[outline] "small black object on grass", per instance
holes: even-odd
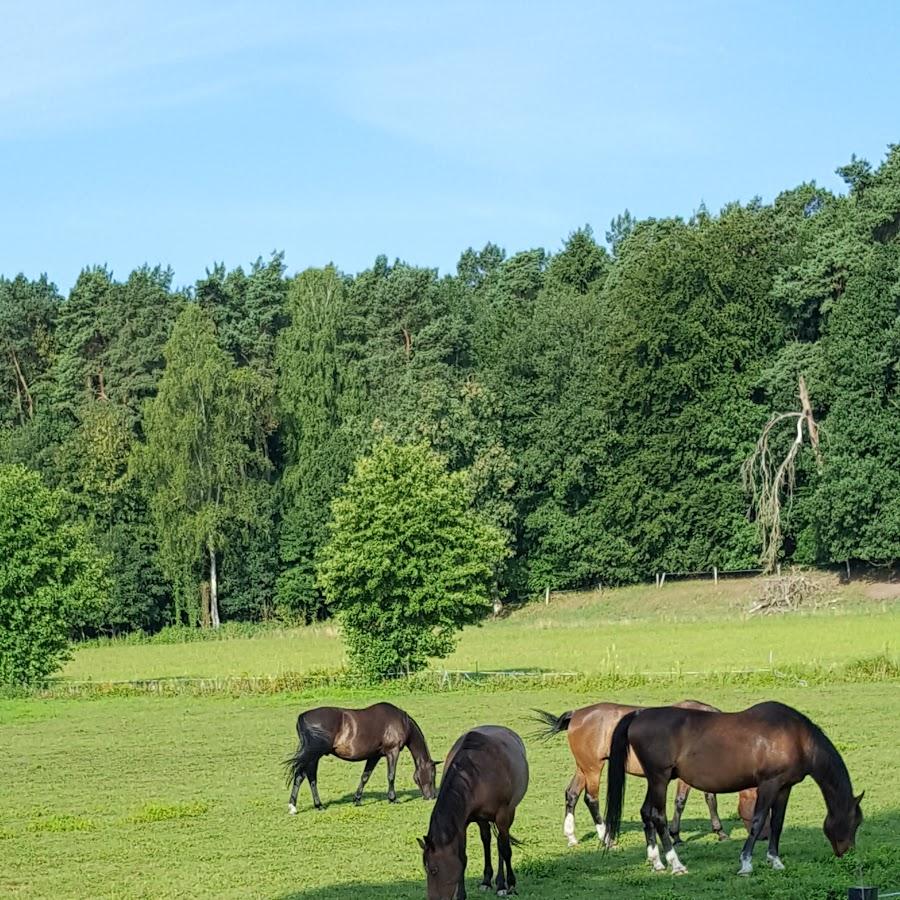
[[[848,900],[878,900],[878,887],[868,887],[859,886],[848,888]]]

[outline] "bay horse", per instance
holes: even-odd
[[[623,716],[642,707],[613,703],[599,703],[565,712],[558,717],[545,711],[535,710],[537,720],[548,727],[539,737],[547,738],[563,731],[567,733],[570,750],[575,761],[576,771],[565,792],[565,813],[563,831],[570,846],[577,845],[574,811],[580,796],[584,790],[584,802],[591,814],[600,840],[606,842],[606,829],[599,807],[599,788],[604,764],[608,758],[613,731]],[[674,843],[680,845],[680,821],[691,788],[687,783],[679,780],[675,802],[675,812],[669,830]],[[705,798],[709,811],[712,830],[721,841],[728,838],[718,815],[716,795],[706,792]],[[629,754],[626,766],[628,774],[643,777],[643,771],[634,754]],[[679,707],[718,711],[715,707],[693,700],[685,700],[675,705]]]
[[[297,795],[304,778],[308,779],[315,809],[323,809],[317,788],[317,772],[320,758],[328,754],[350,762],[366,761],[361,780],[353,798],[355,805],[360,805],[363,789],[381,757],[387,758],[388,776],[388,801],[396,801],[394,785],[397,761],[403,748],[409,749],[415,763],[414,780],[425,799],[434,799],[436,764],[431,758],[424,735],[412,717],[392,704],[382,702],[360,710],[335,707],[320,707],[299,714],[296,726],[299,742],[297,752],[284,763],[289,781],[292,785],[288,814],[296,814]]]
[[[631,748],[640,761],[647,779],[647,794],[641,809],[649,861],[655,870],[665,870],[657,845],[657,835],[674,874],[687,873],[671,842],[666,826],[665,805],[668,782],[678,776],[701,790],[716,793],[741,791],[756,786],[757,796],[748,837],[741,850],[739,876],[752,873],[752,850],[768,815],[771,811],[767,861],[776,871],[785,868],[779,856],[779,843],[791,788],[810,775],[819,786],[828,808],[823,830],[838,858],[854,845],[856,833],[863,818],[860,803],[864,795],[854,796],[848,771],[842,757],[823,731],[802,713],[779,702],[768,701],[734,714],[672,707],[650,708],[629,713],[621,719],[613,734],[609,760],[606,814],[608,833],[615,837],[620,830],[627,757]]]
[[[465,900],[466,830],[470,823],[477,821],[484,850],[484,868],[481,889],[488,890],[492,885],[493,871],[491,861],[491,824],[495,825],[498,850],[498,868],[495,884],[497,895],[504,896],[515,891],[516,880],[511,863],[511,847],[515,842],[510,833],[516,809],[527,789],[529,773],[524,744],[517,734],[506,727],[486,725],[467,731],[455,742],[446,759],[436,804],[432,810],[428,834],[418,842],[423,852],[423,863],[427,876],[427,900]]]

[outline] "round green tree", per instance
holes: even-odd
[[[79,527],[66,522],[62,511],[60,494],[46,487],[39,475],[21,466],[0,465],[0,684],[28,684],[42,681],[60,666],[69,654],[69,638],[72,631],[93,619],[106,600],[106,580],[102,560]]]
[[[444,461],[425,445],[399,445],[387,439],[376,445],[371,455],[357,461],[353,473],[332,506],[329,540],[320,555],[318,577],[330,607],[336,610],[342,624],[351,660],[358,669],[375,678],[422,669],[429,657],[444,657],[453,650],[456,632],[491,609],[491,586],[498,566],[507,551],[503,534],[473,511],[471,490],[465,472],[448,473]]]

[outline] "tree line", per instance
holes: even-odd
[[[96,551],[109,590],[79,625],[86,634],[156,629],[169,623],[216,624],[222,619],[307,621],[329,615],[326,586],[341,581],[335,569],[323,579],[321,555],[336,499],[357,462],[385,443],[426,446],[466,485],[467,502],[505,545],[491,557],[495,603],[543,589],[633,582],[655,571],[751,567],[760,559],[760,535],[739,473],[772,413],[796,408],[802,375],[818,429],[819,453],[798,455],[792,503],[782,511],[780,557],[803,564],[895,560],[900,552],[900,147],[894,145],[877,168],[855,158],[839,170],[848,188],[839,195],[807,182],[766,203],[730,204],[715,215],[702,208],[688,220],[617,217],[600,243],[587,226],[573,231],[557,254],[539,248],[509,255],[493,244],[463,252],[453,275],[380,258],[367,270],[352,276],[332,266],[288,276],[280,253],[230,272],[218,264],[192,287],[175,287],[170,269],[142,267],[120,281],[105,267],[85,268],[65,298],[47,278],[0,277],[0,463],[38,474],[62,520]],[[793,435],[772,435],[787,448]]]

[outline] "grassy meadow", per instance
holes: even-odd
[[[281,762],[295,747],[294,723],[298,710],[325,703],[360,706],[379,698],[382,690],[321,690],[293,694],[0,700],[0,896],[130,898],[203,897],[315,900],[382,900],[425,896],[417,839],[426,830],[431,807],[415,793],[409,756],[400,758],[397,805],[384,802],[386,771],[382,762],[371,778],[361,809],[350,803],[362,767],[325,758],[318,780],[326,811],[315,813],[304,784],[298,816],[289,818]],[[900,890],[896,742],[900,708],[900,681],[888,671],[861,682],[806,683],[796,678],[728,683],[718,675],[731,669],[778,664],[835,666],[884,652],[897,662],[900,616],[893,598],[862,584],[843,589],[835,606],[798,617],[747,618],[753,582],[722,582],[718,587],[697,583],[558,597],[465,633],[450,667],[584,671],[698,671],[702,675],[665,678],[603,698],[651,704],[669,702],[689,694],[730,709],[773,698],[799,707],[823,727],[843,754],[857,790],[867,790],[857,851],[835,860],[821,830],[826,808],[816,785],[807,780],[793,792],[781,848],[787,871],[775,874],[764,865],[764,848],[757,847],[757,869],[749,880],[736,877],[742,830],[733,796],[720,797],[720,813],[734,839],[720,844],[711,837],[703,798],[692,796],[685,815],[684,878],[653,874],[646,863],[638,813],[643,784],[631,779],[626,794],[626,830],[619,850],[601,854],[584,804],[576,812],[581,845],[569,850],[562,835],[563,793],[573,768],[564,736],[546,743],[527,739],[532,778],[513,831],[525,844],[513,852],[521,896],[536,898],[811,898],[840,897],[862,876],[885,890]],[[331,629],[320,627],[255,638],[176,645],[107,645],[80,650],[65,677],[109,680],[177,675],[236,675],[333,668],[341,662],[339,638]],[[390,698],[420,721],[435,757],[443,756],[459,733],[475,724],[495,721],[530,735],[529,711],[534,706],[560,712],[601,698],[576,684],[540,688],[472,687],[436,693],[392,688]],[[475,828],[470,831],[470,896],[480,878],[480,849]]]
[[[826,597],[834,602],[811,614],[784,616],[752,616],[748,614],[759,591],[759,580],[684,581],[672,583],[659,590],[649,585],[601,592],[554,595],[550,604],[534,603],[511,612],[508,616],[466,629],[453,656],[437,665],[451,669],[572,671],[591,674],[684,671],[715,672],[793,665],[841,665],[857,658],[900,653],[900,591],[884,590],[900,586],[855,582],[848,586],[826,576]],[[278,630],[255,637],[173,644],[131,644],[116,642],[79,649],[62,674],[69,680],[119,681],[172,677],[262,676],[339,669],[347,665],[339,632],[333,624]]]

